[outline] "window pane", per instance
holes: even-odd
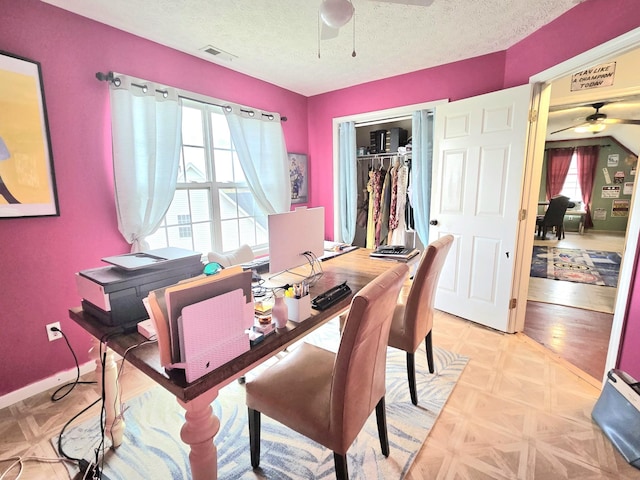
[[[241,244],[245,243],[251,245],[255,245],[256,234],[255,233],[255,220],[252,218],[246,218],[244,219],[240,219],[239,223],[240,233],[240,240]]]
[[[192,225],[193,234],[194,250],[200,252],[204,254],[212,250],[213,239],[212,238],[212,230],[211,228],[212,222],[206,222],[204,223],[197,223]]]
[[[235,188],[228,188],[224,189],[219,189],[219,202],[220,206],[221,218],[223,220],[234,218],[237,218],[238,214],[237,195]]]
[[[164,248],[169,246],[166,236],[166,227],[160,227],[155,233],[151,235],[146,237],[146,241],[147,241],[151,249],[155,249]]]
[[[200,146],[204,146],[202,123],[202,114],[201,110],[183,106],[182,111],[182,141],[184,145]]]
[[[187,236],[183,236],[184,232],[184,226],[173,226],[167,228],[167,232],[169,240],[169,244],[173,247],[184,248],[184,249],[193,250],[193,246],[192,235]]]
[[[166,221],[168,225],[178,225],[178,215],[190,215],[189,207],[188,202],[188,191],[177,189],[174,195],[174,198],[165,217]],[[170,238],[170,245],[177,246],[172,244]]]
[[[236,249],[240,246],[238,235],[238,221],[234,219],[235,220],[228,220],[221,222],[222,240],[223,246],[223,251],[228,251]]]
[[[268,242],[268,223],[267,216],[261,213],[255,216],[256,224],[256,245],[266,245]]]
[[[193,222],[199,222],[211,220],[211,215],[209,199],[209,189],[199,189],[197,190],[190,190],[191,208],[191,216]]]
[[[257,210],[254,199],[253,195],[248,188],[238,188],[237,191],[238,216],[240,217],[253,216]]]
[[[246,178],[243,171],[239,161],[239,159],[236,152],[234,150],[233,155],[233,161],[234,177],[234,181],[237,183],[246,183]]]
[[[203,182],[207,181],[207,172],[204,147],[183,147],[184,161],[184,167],[186,171],[186,182]]]
[[[231,138],[226,116],[220,113],[211,113],[211,128],[214,148],[219,149],[231,149]]]
[[[216,180],[219,183],[230,183],[234,181],[233,162],[232,155],[230,151],[216,149],[214,152],[215,174]]]

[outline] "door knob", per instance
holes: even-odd
[[[434,219],[435,220],[432,220],[428,223],[433,226],[434,226],[438,225],[438,221]]]

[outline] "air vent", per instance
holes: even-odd
[[[222,50],[216,47],[208,45],[200,49],[200,50],[208,54],[213,56],[217,59],[221,60],[232,61],[238,57]]]

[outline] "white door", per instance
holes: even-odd
[[[441,310],[505,332],[514,330],[509,325],[509,316],[517,233],[526,149],[531,86],[525,85],[438,106],[435,112],[433,172],[431,211],[430,242],[446,234],[454,234],[455,240],[441,275],[435,306]]]

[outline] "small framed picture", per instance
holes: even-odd
[[[59,212],[45,101],[40,66],[38,62],[0,51],[0,218],[6,218],[42,216],[58,216]]]
[[[308,170],[307,155],[303,154],[289,153],[289,167],[291,187],[291,203],[308,203]]]

